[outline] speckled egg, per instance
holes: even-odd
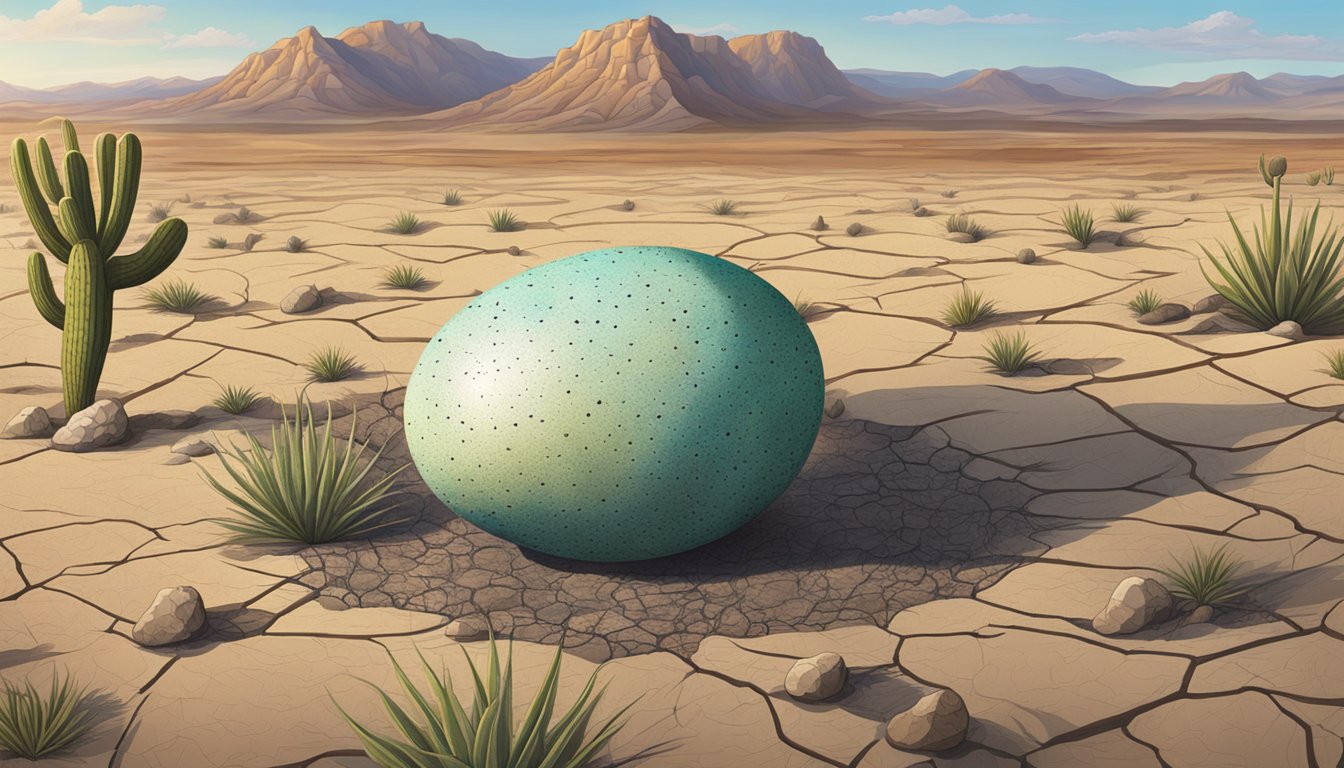
[[[803,464],[817,435],[823,406],[823,367],[814,337],[789,300],[754,273],[704,253],[669,247],[622,247],[584,253],[529,270],[483,293],[444,325],[426,347],[409,381],[404,412],[406,436],[415,465],[430,488],[461,517],[520,546],[567,558],[597,561],[629,561],[675,554],[718,539],[748,522],[786,489]]]

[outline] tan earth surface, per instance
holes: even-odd
[[[142,132],[148,154],[134,236],[149,231],[148,203],[167,202],[192,228],[187,248],[165,277],[188,279],[218,298],[195,316],[152,311],[135,289],[117,294],[112,349],[99,394],[122,399],[131,417],[131,441],[99,453],[58,453],[43,439],[0,440],[0,678],[42,684],[58,669],[98,688],[101,719],[92,737],[50,765],[176,768],[370,767],[334,702],[365,721],[386,722],[368,682],[395,687],[388,654],[409,665],[419,651],[464,679],[462,648],[480,660],[486,644],[444,636],[468,604],[513,635],[522,708],[565,631],[564,704],[600,662],[609,690],[599,713],[636,702],[605,759],[622,766],[736,766],[1166,766],[1335,768],[1344,754],[1344,430],[1344,386],[1321,370],[1337,339],[1289,340],[1247,330],[1207,312],[1168,325],[1140,325],[1125,303],[1145,288],[1188,306],[1212,293],[1200,272],[1201,248],[1229,235],[1226,211],[1247,225],[1269,195],[1253,166],[1260,151],[1290,156],[1289,192],[1302,204],[1320,198],[1327,214],[1344,209],[1344,191],[1302,183],[1304,170],[1343,161],[1334,136],[1152,133],[898,133],[533,137],[423,132],[402,127],[287,134],[220,131]],[[262,435],[307,382],[302,364],[316,347],[339,343],[364,366],[351,380],[308,387],[312,399],[393,413],[423,343],[474,295],[528,268],[582,251],[623,244],[673,244],[722,256],[817,307],[810,321],[823,353],[830,398],[844,401],[793,494],[894,541],[949,514],[956,524],[897,553],[835,562],[782,562],[751,579],[709,578],[663,600],[630,573],[583,572],[547,593],[555,618],[519,599],[557,567],[523,563],[515,547],[480,535],[428,500],[416,536],[307,549],[231,544],[213,520],[231,513],[200,475],[219,468],[213,455],[172,464],[178,440]],[[32,308],[23,273],[31,231],[8,184],[0,194],[0,411],[3,420],[34,404],[60,413],[59,336]],[[1169,621],[1131,635],[1099,636],[1090,623],[1124,577],[1155,576],[1192,550],[1220,546],[1244,562],[1248,592],[1205,623],[1184,625],[1188,604]],[[971,715],[967,742],[943,754],[904,752],[883,740],[887,720],[939,686],[957,691]],[[140,648],[129,631],[161,588],[194,586],[207,607],[210,633],[185,645]],[[851,673],[842,694],[823,703],[794,702],[783,689],[792,661],[826,652],[842,654]],[[1021,329],[1041,350],[1040,365],[1012,378],[988,371],[978,357],[992,331]],[[944,304],[964,286],[984,292],[1002,314],[968,331],[941,322]],[[273,400],[244,418],[229,417],[209,405],[223,384],[254,386]],[[1093,210],[1105,235],[1084,251],[1060,231],[1060,210],[1073,203]],[[431,284],[417,292],[380,288],[382,269],[401,263],[422,267]],[[947,241],[943,222],[964,211],[992,230],[980,243]],[[284,315],[278,305],[295,287],[321,288],[325,304],[309,314]],[[489,232],[486,213],[508,207],[529,223],[520,233]],[[428,225],[411,236],[387,228],[398,211],[413,211]],[[1115,201],[1144,210],[1132,224],[1108,220]],[[720,197],[739,201],[735,215],[713,216],[705,207]],[[258,216],[249,223],[211,223],[243,205]],[[474,569],[443,571],[438,551],[464,557]],[[461,189],[463,206],[441,205],[444,189]],[[285,250],[290,235],[309,242],[301,254]],[[895,498],[903,523],[882,522]],[[1036,263],[1017,263],[1019,249],[1034,248]],[[373,436],[395,440],[395,418]],[[849,604],[821,581],[853,591]],[[871,545],[841,538],[838,552]],[[913,217],[911,197],[934,213]]]

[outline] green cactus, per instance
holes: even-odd
[[[100,134],[95,141],[95,159],[100,193],[96,212],[88,161],[81,153],[75,128],[69,120],[63,120],[63,181],[45,137],[37,139],[37,168],[35,174],[27,143],[20,137],[13,141],[10,168],[22,202],[38,238],[58,261],[66,265],[63,301],[57,296],[44,254],[34,251],[29,257],[27,270],[30,293],[41,316],[62,332],[61,370],[66,414],[72,414],[89,406],[94,400],[111,339],[113,291],[146,283],[167,268],[178,256],[187,239],[187,225],[177,217],[162,221],[142,249],[130,254],[114,256],[129,227],[138,192],[141,167],[141,144],[136,134]]]

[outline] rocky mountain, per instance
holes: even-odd
[[[1223,102],[1235,101],[1270,101],[1281,95],[1266,86],[1253,76],[1245,72],[1238,72],[1219,75],[1197,82],[1185,82],[1160,91],[1153,95],[1163,99],[1217,99]]]
[[[442,114],[444,124],[506,125],[514,128],[581,130],[616,128],[631,130],[677,130],[705,124],[754,125],[824,118],[829,111],[861,110],[879,98],[852,84],[838,71],[815,40],[789,31],[727,39],[679,33],[655,16],[619,21],[600,30],[585,31],[574,45],[560,51],[552,62],[525,80]]]
[[[446,38],[429,32],[421,22],[402,24],[378,21],[346,30],[334,38],[323,37],[311,26],[259,53],[251,54],[221,81],[195,93],[162,103],[160,111],[179,115],[205,111],[263,119],[292,119],[309,115],[414,114],[453,106],[472,100],[524,78],[543,64],[542,60],[513,58],[484,49],[470,41]]]

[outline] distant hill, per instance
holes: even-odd
[[[853,83],[874,93],[895,98],[900,98],[922,91],[942,90],[959,84],[978,74],[978,70],[970,69],[943,76],[920,72],[888,71],[873,69],[853,69],[844,71],[844,75]]]
[[[1261,102],[1272,101],[1280,95],[1251,75],[1245,72],[1218,75],[1199,82],[1185,82],[1158,92],[1154,95],[1162,99],[1213,98],[1224,102],[1235,100],[1239,102]]]
[[[45,89],[34,89],[0,83],[0,102],[26,102],[36,104],[86,104],[113,101],[132,101],[164,99],[191,93],[214,84],[222,79],[218,77],[204,80],[194,80],[182,77],[164,78],[145,77],[129,81],[114,83],[79,82]]]
[[[1062,105],[1081,100],[1077,97],[1064,94],[1050,86],[1028,82],[1017,75],[1003,70],[990,68],[983,70],[967,80],[949,89],[921,97],[922,101],[954,107],[992,107],[1009,110],[1047,105]]]
[[[1065,95],[1096,99],[1106,99],[1157,92],[1161,87],[1132,84],[1093,70],[1074,67],[1041,67],[1019,66],[1007,71],[1030,83],[1049,86]]]

